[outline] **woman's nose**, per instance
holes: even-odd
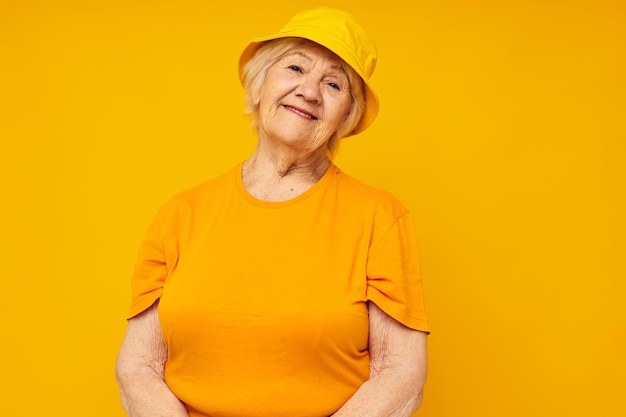
[[[300,83],[297,90],[297,95],[300,96],[307,101],[312,102],[319,103],[321,100],[321,93],[320,82],[318,78],[311,74],[301,78]]]

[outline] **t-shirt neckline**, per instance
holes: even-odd
[[[235,183],[239,194],[249,203],[255,206],[265,208],[279,208],[291,206],[299,203],[314,194],[319,190],[325,187],[332,177],[333,173],[337,173],[338,169],[331,160],[328,167],[328,168],[322,177],[306,191],[299,195],[291,199],[275,202],[262,200],[257,198],[250,194],[243,184],[242,173],[243,165],[245,161],[241,161],[234,169]]]

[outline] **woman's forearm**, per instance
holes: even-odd
[[[188,414],[183,404],[172,392],[160,376],[151,369],[131,369],[117,372],[117,377],[120,388],[122,405],[129,417],[188,417]]]
[[[422,387],[417,385],[414,379],[388,369],[366,381],[344,405],[332,417],[409,417],[420,407],[422,400]]]

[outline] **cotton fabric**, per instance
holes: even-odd
[[[369,376],[367,302],[374,302],[386,313],[408,327],[427,332],[429,328],[425,314],[414,229],[407,208],[390,193],[370,187],[348,176],[332,163],[326,173],[313,187],[294,199],[282,202],[267,202],[256,199],[247,192],[241,180],[241,163],[222,176],[178,194],[162,206],[147,232],[140,249],[133,277],[133,298],[128,317],[134,317],[160,298],[159,315],[164,340],[169,353],[164,379],[175,395],[183,401],[192,417],[328,416],[341,407]]]

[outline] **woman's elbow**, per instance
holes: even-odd
[[[423,401],[423,389],[420,389],[420,390],[415,397],[415,398],[413,406],[413,412],[417,411],[420,407],[421,408]]]
[[[114,370],[116,379],[119,385],[126,380],[133,374],[132,367],[130,361],[124,356],[122,352],[120,352],[117,357]]]
[[[411,404],[412,412],[414,412],[419,409],[422,405],[424,397],[424,385],[425,387],[427,373],[426,368],[426,362],[422,360],[419,360],[412,366],[408,368],[409,370],[406,376],[406,384],[410,389]]]

